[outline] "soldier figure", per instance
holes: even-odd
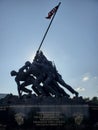
[[[35,65],[40,67],[41,65],[43,69],[43,72],[44,70],[46,74],[47,72],[47,77],[43,84],[45,85],[43,86],[49,86],[47,85],[51,83],[49,82],[55,81],[62,85],[64,87],[68,89],[69,91],[77,96],[78,96],[78,92],[77,92],[70,86],[66,84],[62,78],[62,77],[58,72],[55,65],[53,65],[51,61],[48,61],[46,57],[43,55],[42,51],[41,51],[38,53],[37,54],[34,59],[34,64],[37,64]]]
[[[30,96],[32,92],[32,91],[26,88],[25,87],[31,84],[33,84],[33,83],[35,79],[34,77],[29,75],[29,76],[26,75],[26,71],[30,68],[27,67],[30,65],[29,62],[26,62],[24,66],[21,68],[20,68],[18,72],[14,71],[15,70],[11,71],[11,76],[16,76],[15,79],[15,80],[17,84],[19,97],[23,96],[22,95],[22,91],[27,92],[25,93],[29,93]],[[39,91],[32,85],[33,90],[35,91],[37,95],[40,95]],[[24,81],[21,85],[20,82],[22,81]]]

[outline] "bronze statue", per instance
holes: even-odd
[[[31,85],[34,92],[39,96],[39,95],[46,96],[59,96],[57,97],[64,96],[69,97],[69,95],[65,92],[63,88],[60,87],[60,85],[61,85],[69,90],[71,93],[76,95],[77,97],[78,95],[78,93],[70,86],[66,84],[62,77],[58,72],[55,65],[50,61],[46,58],[42,51],[38,51],[32,63],[31,63],[28,61],[26,62],[24,66],[20,68],[18,72],[14,71],[11,72],[11,76],[16,76],[15,79],[16,82],[18,86],[18,91],[20,98],[21,96],[21,91],[23,91],[30,94],[33,92],[25,87]],[[20,84],[20,81],[24,81],[24,82]]]

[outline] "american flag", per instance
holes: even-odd
[[[52,18],[50,17],[52,17],[54,13],[56,13],[57,10],[59,6],[58,5],[55,7],[49,12],[47,17],[45,18],[50,19]]]

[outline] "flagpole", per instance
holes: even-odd
[[[62,2],[59,2],[58,7],[51,20],[45,33],[41,42],[37,51],[38,53],[40,49],[46,36],[52,23],[55,16],[59,7],[61,3]]]

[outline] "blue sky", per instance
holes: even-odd
[[[59,72],[67,84],[71,85],[74,89],[78,91],[80,96],[89,97],[98,96],[98,57],[97,59],[98,53],[98,0],[61,0],[61,4],[46,38],[41,49],[50,61],[54,61]],[[50,21],[45,18],[50,10],[57,5],[60,1],[58,0],[0,0],[0,61],[1,59],[0,68],[0,93],[10,93],[17,94],[17,86],[14,80],[14,77],[11,77],[10,74],[11,70],[17,70],[24,65],[25,61],[29,60],[32,61],[41,41],[47,27]],[[65,90],[67,92],[71,95],[71,93]]]

